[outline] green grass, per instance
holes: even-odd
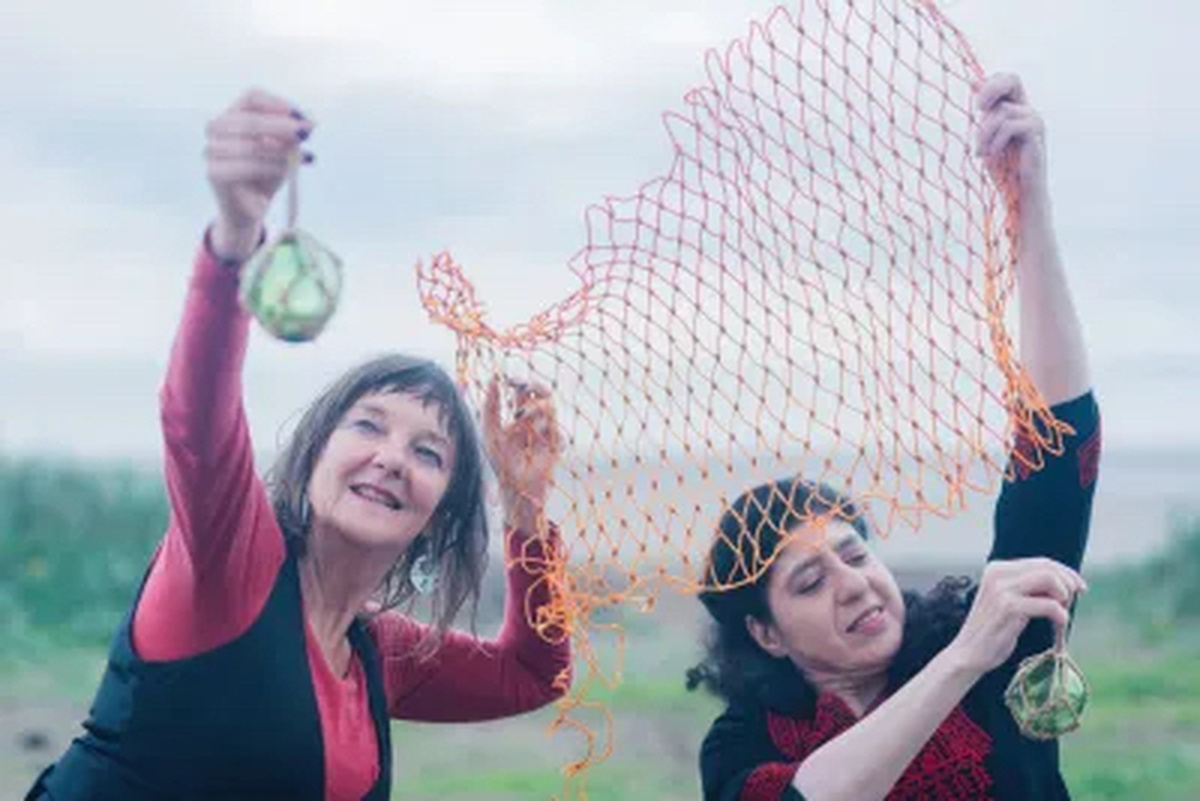
[[[161,538],[167,519],[167,506],[160,479],[123,467],[50,463],[34,460],[15,462],[0,460],[0,633],[0,654],[25,652],[43,638],[70,644],[104,645],[128,606],[156,542]]]
[[[1135,628],[1124,628],[1124,638],[1109,639],[1107,660],[1091,655],[1082,664],[1093,691],[1080,731],[1064,737],[1062,745],[1062,768],[1075,799],[1098,801],[1135,798],[1178,801],[1200,797],[1200,652],[1177,644],[1148,650]],[[1094,651],[1098,643],[1087,650]]]
[[[1149,702],[1192,703],[1200,705],[1200,671],[1194,654],[1168,652],[1150,661],[1100,663],[1088,672],[1089,683],[1096,695],[1118,706],[1135,706]]]
[[[1124,800],[1136,798],[1160,801],[1194,801],[1200,789],[1195,759],[1189,756],[1179,746],[1168,746],[1163,750],[1145,754],[1120,750],[1080,755],[1076,760],[1077,764],[1068,763],[1065,771],[1073,797],[1079,801]]]

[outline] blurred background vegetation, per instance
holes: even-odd
[[[108,640],[126,611],[168,518],[159,477],[119,465],[0,460],[0,745],[0,798],[19,797],[37,771],[56,756],[78,729],[101,671]],[[1063,740],[1063,767],[1076,799],[1194,799],[1200,797],[1200,517],[1179,514],[1166,547],[1138,561],[1088,575],[1092,589],[1080,604],[1071,650],[1092,684],[1093,698],[1081,729]],[[591,694],[607,702],[614,717],[616,752],[591,772],[588,787],[591,799],[697,799],[696,753],[704,731],[719,707],[712,699],[683,690],[683,673],[696,659],[700,620],[694,600],[665,598],[653,615],[625,615],[628,643],[622,683]],[[548,798],[561,790],[561,766],[581,753],[581,739],[569,733],[547,734],[554,709],[517,719],[475,726],[396,725],[397,787],[407,799]],[[503,600],[502,570],[492,566],[478,619],[480,634],[491,634]]]

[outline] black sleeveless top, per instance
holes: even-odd
[[[60,760],[44,772],[26,799],[108,801],[188,799],[323,801],[325,790],[323,742],[317,703],[306,651],[303,613],[296,560],[287,556],[261,614],[244,634],[216,649],[178,661],[146,662],[136,657],[131,646],[132,610],[117,631],[103,678],[81,736],[75,739]],[[363,623],[356,620],[348,633],[352,647],[363,667],[379,751],[379,777],[365,799],[381,801],[389,797],[391,781],[390,730],[377,650]]]

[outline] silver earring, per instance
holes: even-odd
[[[438,576],[438,571],[436,560],[426,552],[417,557],[411,565],[409,575],[409,581],[415,591],[421,595],[427,595],[431,593],[437,584]]]
[[[309,528],[311,520],[311,506],[309,501],[307,495],[301,497],[299,507],[299,524],[302,532],[307,532]]]

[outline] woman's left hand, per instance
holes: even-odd
[[[509,380],[505,382],[512,399],[513,420],[506,424],[501,420],[501,391],[499,379],[493,379],[488,389],[483,422],[485,446],[500,483],[506,526],[531,534],[542,533],[545,503],[562,450],[562,437],[557,422],[554,404],[549,390],[538,384]]]
[[[1048,195],[1045,136],[1045,126],[1041,117],[1029,103],[1020,79],[1012,74],[999,74],[988,78],[977,91],[976,101],[982,113],[978,134],[977,151],[995,180],[1001,184],[1012,182],[1023,211],[1030,205],[1044,201]]]

